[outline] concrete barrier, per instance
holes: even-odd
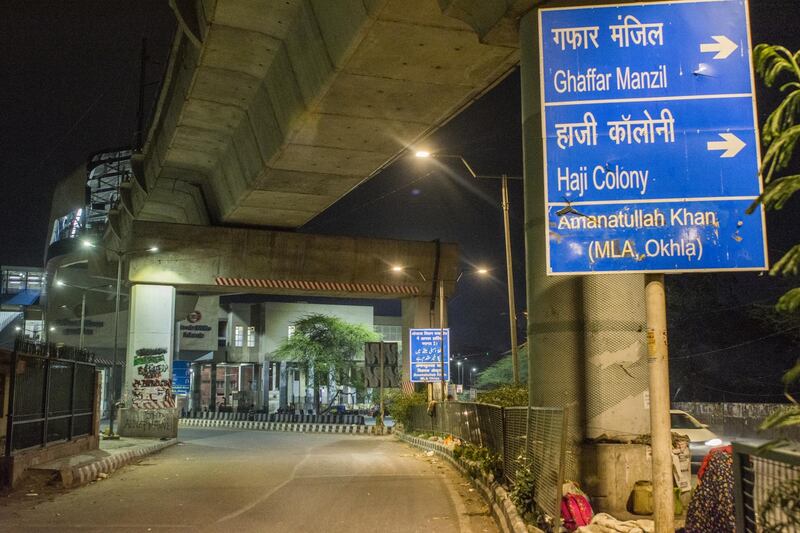
[[[130,450],[115,453],[103,459],[87,464],[60,470],[61,481],[64,487],[68,488],[85,484],[95,480],[101,473],[108,474],[147,455],[152,454],[177,443],[177,438],[146,445],[137,446]]]

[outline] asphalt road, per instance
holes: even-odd
[[[380,437],[202,429],[181,429],[181,443],[116,472],[108,478],[74,490],[42,490],[35,496],[25,496],[24,490],[0,503],[0,531],[97,531],[352,532],[490,532],[499,531],[481,498],[450,466],[390,437]]]

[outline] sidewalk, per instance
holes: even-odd
[[[60,480],[61,484],[66,488],[77,486],[93,481],[99,477],[104,477],[123,466],[135,461],[142,457],[159,451],[178,442],[177,439],[164,440],[149,438],[120,438],[116,440],[106,440],[100,439],[100,449],[90,451],[41,464],[30,468],[31,473],[49,473]]]

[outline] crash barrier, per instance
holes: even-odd
[[[96,367],[94,354],[85,350],[52,344],[35,342],[22,338],[17,338],[10,366],[15,370],[11,374],[7,433],[4,454],[10,456],[20,451],[39,447],[43,448],[56,443],[70,442],[76,438],[93,434],[94,422]]]
[[[561,494],[565,473],[575,456],[568,449],[569,418],[570,408],[516,407],[505,408],[487,404],[460,402],[439,402],[432,408],[425,406],[413,406],[408,430],[427,432],[441,436],[452,435],[474,445],[487,448],[502,459],[503,475],[509,485],[513,485],[524,468],[531,471],[534,481],[535,504],[550,517],[560,517]]]
[[[329,414],[316,415],[310,414],[287,414],[248,412],[220,412],[198,411],[184,414],[181,418],[190,419],[219,420],[232,421],[247,421],[314,424],[333,424],[364,425],[364,415],[351,415]]]
[[[761,531],[796,531],[800,525],[800,508],[796,505],[800,494],[800,449],[796,444],[792,447],[760,447],[734,441],[733,450],[734,483],[736,518],[736,531],[746,533]],[[788,502],[794,502],[791,506]]]

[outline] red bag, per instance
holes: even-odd
[[[569,531],[573,531],[579,527],[589,525],[593,516],[593,511],[589,502],[585,495],[570,493],[562,497],[561,508],[561,517],[565,528]]]

